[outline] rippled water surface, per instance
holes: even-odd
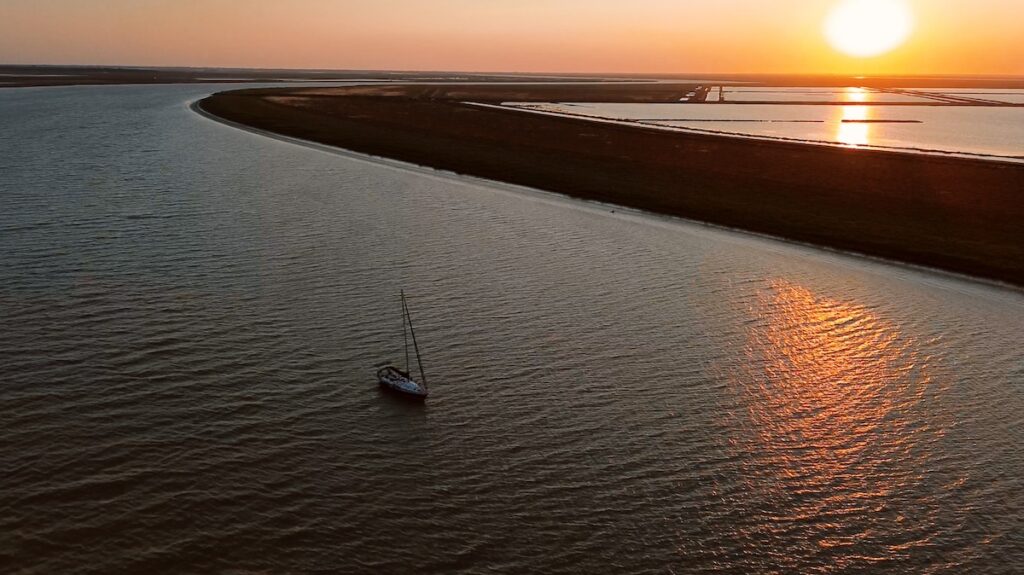
[[[654,573],[1018,573],[1024,570],[1024,297],[1016,291],[553,196],[381,165],[242,132],[196,115],[187,105],[212,87],[156,86],[0,90],[0,565],[6,573],[303,573],[649,572]],[[433,387],[427,405],[411,405],[379,392],[372,365],[402,356],[397,288],[406,289]]]

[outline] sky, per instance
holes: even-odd
[[[123,0],[0,0],[0,64],[83,64],[157,66],[612,73],[709,73],[944,74],[1024,75],[1023,0],[905,0],[913,9],[915,28],[907,43],[886,54],[871,58],[848,57],[832,47],[823,35],[823,23],[839,0]]]

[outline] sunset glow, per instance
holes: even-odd
[[[891,51],[905,42],[910,35],[913,25],[913,19],[909,6],[902,0],[843,0],[830,14],[826,22],[826,35],[831,45],[843,53],[857,57],[875,57]]]
[[[0,10],[0,61],[8,63],[355,69],[447,70],[539,72],[920,74],[1024,74],[1024,45],[1018,32],[1024,9],[1018,0],[837,0],[810,2],[803,0],[706,2],[639,0],[629,3],[596,3],[583,0],[520,0],[516,1],[440,0],[428,4],[412,0],[369,1],[297,0],[293,2],[216,0],[200,2],[140,2],[133,0],[6,0]],[[913,13],[913,33],[907,18]]]

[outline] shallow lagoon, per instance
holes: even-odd
[[[661,104],[578,103],[510,104],[515,107],[544,112],[590,117],[599,120],[625,122],[670,128],[779,139],[789,139],[849,146],[900,149],[908,151],[931,151],[1019,161],[1024,160],[1024,107],[946,106],[794,105],[750,104]],[[876,123],[887,120],[900,123]]]

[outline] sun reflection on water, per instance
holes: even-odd
[[[818,296],[803,287],[778,280],[762,298],[761,305],[769,321],[749,334],[772,385],[763,389],[772,410],[752,413],[758,417],[768,414],[772,425],[761,428],[768,435],[798,436],[824,444],[837,440],[851,432],[871,432],[879,426],[896,407],[897,401],[915,401],[928,382],[927,376],[919,371],[911,340],[904,338],[897,326],[879,317],[867,308]],[[903,383],[912,383],[909,379],[915,380],[912,395],[887,393]]]
[[[920,356],[920,346],[897,325],[864,306],[821,296],[791,282],[776,280],[758,296],[747,333],[746,367],[732,374],[730,388],[740,394],[736,425],[746,430],[731,440],[736,455],[748,460],[743,478],[752,507],[766,510],[788,538],[799,532],[807,553],[836,553],[836,561],[842,561],[842,549],[867,543],[891,548],[914,540],[914,534],[929,532],[939,504],[903,509],[901,504],[926,478],[927,461],[949,425],[939,411],[929,409],[936,395],[927,357]]]
[[[867,91],[860,88],[846,88],[845,100],[856,104],[841,106],[836,138],[838,142],[851,146],[864,146],[870,144],[870,124],[862,122],[870,119],[871,107],[863,104],[867,102]]]

